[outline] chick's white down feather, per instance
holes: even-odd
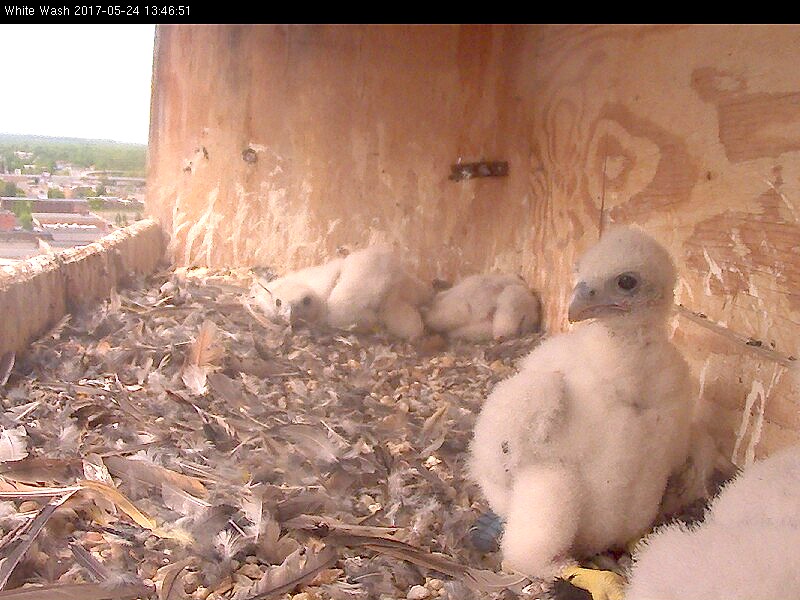
[[[296,271],[266,284],[261,292],[254,287],[256,301],[270,318],[291,322],[322,323],[341,329],[355,328],[368,329],[384,326],[390,334],[410,340],[422,334],[424,328],[418,305],[429,300],[433,290],[408,272],[393,248],[387,245],[375,245],[352,253],[345,258],[338,258],[324,264]]]
[[[617,308],[599,310],[596,320],[581,325],[573,331],[547,339],[520,363],[519,373],[495,386],[478,418],[471,447],[470,472],[481,487],[492,509],[507,520],[501,547],[505,564],[532,577],[551,578],[576,558],[621,546],[644,533],[655,519],[668,477],[686,460],[690,414],[689,367],[668,339],[666,322],[675,282],[675,270],[667,251],[639,230],[610,229],[601,241],[586,254],[579,264],[578,279],[599,292],[590,296]],[[623,273],[637,273],[637,290],[605,290]]]
[[[310,323],[325,321],[327,314],[327,299],[340,276],[344,259],[338,258],[321,265],[305,268],[288,274],[265,284],[256,284],[253,288],[253,296],[256,303],[270,318],[291,322],[302,321]]]
[[[522,280],[515,276],[503,274],[479,274],[466,277],[458,282],[451,288],[438,293],[425,316],[425,322],[432,330],[447,334],[451,337],[472,340],[500,339],[533,331],[538,327],[540,310],[538,298],[527,288]]]
[[[706,513],[704,522],[695,528],[674,524],[657,529],[638,546],[634,554],[634,563],[626,596],[626,600],[767,600],[800,598],[800,451],[800,447],[792,447],[748,467],[738,477],[726,485]]]

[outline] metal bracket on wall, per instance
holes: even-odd
[[[451,172],[449,179],[455,181],[461,181],[478,177],[499,177],[508,176],[509,169],[509,165],[507,161],[484,161],[463,163],[459,160],[456,164],[451,165]]]

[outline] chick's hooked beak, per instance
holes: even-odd
[[[616,303],[605,297],[605,295],[602,290],[598,290],[581,280],[575,287],[573,291],[568,311],[568,318],[570,322],[577,322],[595,317],[601,314],[611,312],[629,312],[629,308],[620,304]]]

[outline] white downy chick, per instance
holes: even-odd
[[[488,397],[476,424],[470,459],[471,474],[482,489],[493,511],[507,521],[501,547],[505,566],[534,577],[549,579],[564,573],[577,559],[623,545],[645,533],[654,521],[669,476],[686,461],[691,408],[688,365],[669,340],[667,318],[672,305],[676,271],[668,252],[650,237],[637,229],[614,227],[580,259],[569,315],[571,321],[591,320],[570,332],[547,339],[521,362],[518,374],[499,383]]]
[[[421,336],[424,332],[424,322],[418,306],[429,303],[433,295],[433,289],[431,285],[423,282],[416,277],[405,272],[386,296],[379,311],[378,318],[389,334],[403,339],[412,340]]]
[[[665,522],[680,516],[694,518],[700,516],[708,499],[717,493],[722,483],[731,479],[737,471],[736,466],[718,450],[701,414],[694,414],[690,428],[689,448],[687,459],[682,467],[671,476],[660,507],[659,522]]]
[[[341,328],[372,329],[378,325],[378,312],[387,294],[398,281],[402,273],[401,265],[396,252],[388,245],[380,244],[355,251],[344,259],[339,279],[328,297],[328,322],[332,327]]]
[[[338,328],[374,329],[381,325],[392,335],[406,339],[413,339],[422,334],[424,327],[418,306],[430,300],[432,288],[407,272],[397,250],[388,245],[380,244],[356,251],[345,258],[340,277],[328,298],[328,324]]]
[[[446,334],[450,337],[478,341],[511,337],[536,330],[539,323],[539,300],[524,284],[520,278],[505,274],[478,274],[466,277],[451,288],[438,293],[425,315],[425,322],[431,330]]]
[[[726,485],[706,513],[704,523],[692,528],[679,524],[672,524],[658,529],[640,543],[636,550],[626,600],[766,600],[800,598],[800,451],[800,447],[791,447],[748,467],[736,478]]]
[[[252,286],[251,295],[255,303],[273,320],[295,324],[299,322],[308,324],[323,323],[342,329],[374,329],[381,325],[392,335],[410,340],[422,334],[424,327],[418,306],[430,301],[433,291],[431,286],[422,282],[406,271],[395,250],[387,245],[376,245],[352,253],[344,258],[336,258],[324,264],[300,270],[266,283],[259,281]]]
[[[295,324],[301,322],[309,324],[324,322],[327,315],[326,301],[329,295],[339,279],[344,259],[336,258],[324,264],[305,268],[276,279],[267,283],[258,282],[253,285],[252,294],[255,302],[270,319]]]
[[[538,330],[540,319],[540,304],[538,296],[532,293],[525,284],[507,286],[500,294],[497,299],[496,308],[492,321],[492,337],[497,340],[510,338]]]

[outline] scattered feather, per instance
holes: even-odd
[[[280,433],[294,442],[304,450],[310,458],[315,458],[325,462],[336,462],[342,449],[335,444],[325,430],[310,425],[296,424],[286,426],[280,429]]]
[[[161,569],[163,577],[162,583],[158,590],[158,594],[159,600],[171,600],[181,598],[183,590],[176,584],[181,573],[195,561],[191,558],[169,565]]]
[[[0,464],[0,500],[0,522],[11,550],[19,527],[29,523],[50,500],[74,494],[47,522],[10,576],[6,587],[16,586],[23,600],[126,598],[127,590],[139,589],[138,597],[202,599],[271,592],[276,581],[254,588],[268,574],[294,587],[309,586],[308,595],[318,600],[404,598],[411,586],[425,584],[424,569],[457,568],[440,560],[458,563],[458,590],[501,588],[510,582],[480,579],[483,572],[499,571],[499,556],[478,554],[463,538],[484,506],[475,486],[466,479],[463,460],[476,414],[488,392],[538,340],[535,335],[493,346],[412,344],[380,336],[291,329],[260,323],[238,300],[251,284],[247,273],[181,269],[154,275],[143,287],[118,290],[109,300],[64,320],[16,360],[14,386],[0,387],[5,430],[25,429],[29,456]],[[341,554],[312,574],[317,555],[302,559],[302,548],[314,543],[308,519],[321,519],[360,542],[349,547],[338,538]],[[130,579],[159,581],[159,590],[144,590]],[[85,584],[84,578],[104,576],[92,559],[108,571],[105,583]],[[482,592],[492,600],[510,591]],[[468,589],[469,567],[478,569]],[[107,585],[122,591],[113,596]]]
[[[218,360],[223,356],[224,350],[219,339],[219,330],[216,324],[210,320],[205,320],[201,326],[197,336],[190,348],[187,357],[187,364],[206,369],[215,367]]]
[[[152,593],[152,589],[140,583],[134,584],[127,584],[112,588],[95,583],[79,583],[77,584],[65,584],[39,585],[0,592],[0,600],[131,600],[141,597],[147,597]]]
[[[75,492],[74,491],[63,494],[59,499],[53,499],[39,511],[33,519],[21,527],[15,534],[13,539],[4,543],[0,549],[2,556],[0,560],[0,590],[5,587],[12,573],[41,532],[47,522],[53,515],[56,509],[69,499]]]

